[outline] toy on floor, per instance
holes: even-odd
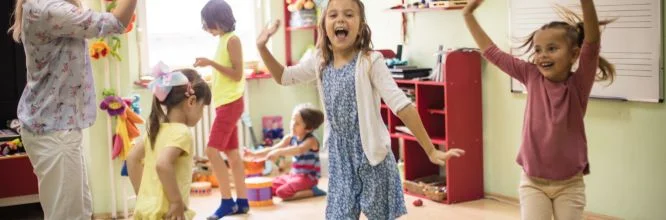
[[[253,160],[255,161],[248,160],[244,160],[244,165],[246,177],[258,177],[263,175],[263,173],[265,166],[265,161],[263,160]]]
[[[211,183],[209,182],[193,182],[191,185],[190,194],[193,196],[206,196],[211,195],[212,189]]]
[[[192,182],[209,182],[211,185],[211,187],[215,188],[219,187],[219,184],[213,172],[212,171],[211,166],[208,160],[203,158],[196,157],[195,159],[194,157],[194,163],[195,165],[193,169],[192,180]]]
[[[260,207],[271,206],[273,205],[272,194],[272,178],[264,177],[252,177],[250,178],[246,178],[245,181],[247,188],[247,195],[249,202],[250,207]]]
[[[416,199],[413,203],[414,206],[419,207],[423,205],[423,201],[420,199]]]

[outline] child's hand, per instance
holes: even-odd
[[[170,203],[169,211],[165,217],[165,219],[172,220],[184,220],[186,219],[184,214],[187,209],[183,201],[179,201],[179,202]]]
[[[467,5],[463,10],[463,14],[466,15],[472,14],[480,5],[483,1],[484,0],[469,0],[467,1]]]
[[[279,157],[278,153],[275,150],[270,152],[266,155],[265,160],[269,160],[275,162]]]
[[[207,58],[199,57],[200,58],[196,58],[196,60],[193,66],[196,67],[204,67],[211,66],[213,63],[213,61]]]
[[[258,160],[260,159],[258,154],[248,149],[244,148],[242,154],[243,158],[247,160],[252,161]]]
[[[430,153],[429,158],[432,163],[440,165],[445,165],[446,161],[452,157],[459,157],[465,154],[465,151],[460,149],[455,148],[447,151],[448,152],[443,152],[438,150],[434,150]]]
[[[262,30],[261,34],[258,37],[256,42],[257,46],[258,47],[264,47],[270,37],[274,34],[275,34],[280,24],[280,20],[276,20],[276,21],[270,24]]]

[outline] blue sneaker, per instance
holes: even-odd
[[[238,211],[238,205],[232,200],[234,199],[222,199],[220,206],[218,208],[212,216],[207,217],[207,220],[217,220],[226,216],[234,214]]]

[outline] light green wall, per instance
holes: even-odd
[[[120,162],[114,160],[114,175],[115,181],[112,185],[109,176],[109,158],[107,138],[107,113],[98,110],[97,122],[90,128],[84,130],[84,148],[87,159],[89,178],[93,199],[94,213],[109,213],[111,209],[111,195],[110,190],[112,186],[116,186],[117,210],[122,213],[122,198],[121,184],[126,184],[126,191],[129,196],[134,194],[128,179],[119,175],[121,166]],[[318,107],[319,104],[314,84],[289,87],[278,86],[273,79],[260,79],[258,80],[249,80],[247,84],[251,119],[258,137],[260,137],[261,127],[261,117],[265,115],[279,115],[283,117],[284,127],[288,129],[291,113],[294,106],[300,103],[312,103]],[[138,93],[141,97],[142,118],[146,119],[149,114],[151,105],[151,94],[148,90],[133,86],[133,82],[138,78],[139,69],[136,36],[136,32],[132,32],[126,36],[122,37],[123,45],[121,52],[124,59],[120,66],[120,95],[127,96]],[[98,99],[99,104],[102,91],[105,87],[104,72],[104,61],[93,61],[93,68]],[[268,18],[283,18],[282,1],[275,1],[263,0],[262,9]],[[271,49],[279,60],[284,63],[284,33],[280,31],[273,39]],[[302,53],[306,45],[302,45],[302,42],[312,42],[306,33],[300,33],[295,40],[295,53]],[[84,0],[86,6],[99,11],[100,1]],[[111,61],[111,84],[116,85],[115,64]],[[134,203],[129,203],[129,209],[133,207]],[[317,133],[321,138],[321,128]],[[244,45],[253,47],[255,45]]]
[[[662,187],[666,181],[666,172],[662,171],[666,163],[663,157],[666,153],[666,104],[659,104],[628,102],[618,102],[603,100],[590,100],[585,120],[589,147],[589,160],[591,164],[591,175],[586,176],[587,211],[628,219],[663,219],[666,214],[666,187]],[[521,170],[515,160],[520,142],[525,100],[525,95],[510,93],[509,77],[493,66],[484,64],[483,79],[484,167],[485,192],[496,193],[517,198],[517,188]],[[432,54],[440,43],[447,47],[476,47],[464,24],[460,10],[419,13],[409,16],[408,33],[411,38],[406,47],[410,62],[418,65],[433,66],[434,60]],[[376,48],[395,48],[395,44],[400,43],[400,13],[384,11],[398,1],[365,0],[369,23],[373,32],[373,38]],[[503,49],[509,49],[508,16],[507,0],[486,1],[476,12],[478,20],[493,40]]]

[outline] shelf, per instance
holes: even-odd
[[[247,75],[246,78],[247,80],[258,79],[264,79],[273,77],[271,75],[271,74],[264,73],[262,74],[257,74]]]
[[[427,81],[415,80],[409,80],[399,79],[395,79],[395,82],[399,84],[411,84],[418,85],[416,84],[423,85],[428,85],[441,86],[445,86],[446,84],[446,82]]]
[[[26,158],[29,156],[26,154],[15,154],[17,155],[1,156],[0,155],[0,160],[17,159],[22,158]]]
[[[435,114],[446,115],[446,110],[434,109],[428,109],[428,112],[431,114]]]
[[[415,137],[411,135],[400,132],[396,133],[394,133],[390,135],[391,137],[396,138],[401,138],[406,140],[417,141],[416,137]],[[446,140],[442,138],[435,137],[431,137],[431,140],[433,144],[438,145],[446,145]]]
[[[294,27],[286,27],[285,29],[286,31],[290,31],[307,30],[316,30],[317,26],[316,25],[312,25],[312,26]]]
[[[407,13],[426,12],[447,11],[450,10],[459,10],[464,8],[464,6],[453,6],[455,7],[437,8],[418,8],[392,9],[386,9],[389,11],[399,12],[403,13]]]

